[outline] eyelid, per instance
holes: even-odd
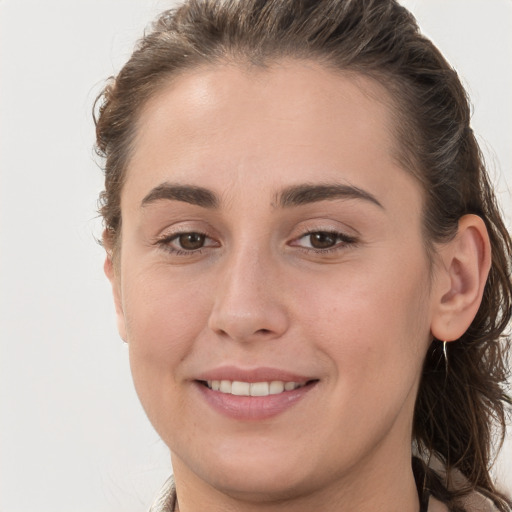
[[[217,231],[208,222],[203,219],[197,218],[185,218],[183,219],[177,219],[175,222],[167,223],[155,232],[152,238],[153,243],[155,244],[162,240],[163,240],[189,233],[197,233],[213,239],[217,239],[218,235]]]
[[[297,234],[291,234],[286,245],[305,251],[303,252],[324,254],[344,250],[359,243],[361,238],[356,230],[346,226],[342,228],[332,224],[340,224],[316,218],[308,220],[296,226],[294,230]],[[187,221],[168,226],[162,230],[153,240],[152,244],[171,254],[188,256],[200,254],[203,249],[207,250],[223,246],[219,239],[218,233],[209,226],[199,225],[194,221]],[[332,246],[320,247],[308,246],[300,242],[313,234],[322,234],[329,235],[336,239]],[[186,234],[196,234],[205,238],[203,244],[196,248],[185,248],[175,241]]]
[[[181,226],[171,230],[164,230],[163,234],[159,235],[154,239],[153,244],[172,254],[181,255],[197,255],[204,249],[208,249],[214,247],[220,247],[220,243],[205,229],[198,229],[191,226]],[[210,241],[214,243],[208,243],[196,249],[187,249],[173,246],[172,243],[180,237],[188,234],[196,234],[205,237],[205,241]]]
[[[170,242],[180,238],[181,236],[185,235],[189,235],[191,234],[203,236],[206,240],[213,240],[209,235],[205,233],[200,231],[195,230],[193,231],[186,231],[180,232],[164,237],[163,240],[166,240]],[[209,244],[206,246],[212,246],[216,244],[214,244]]]
[[[330,228],[326,229],[316,228],[314,229],[310,229],[304,232],[299,236],[294,238],[288,243],[291,247],[295,247],[304,251],[319,254],[325,254],[343,250],[345,250],[349,247],[355,246],[359,241],[358,237],[352,235],[348,235],[340,230]],[[298,242],[314,234],[324,234],[332,236],[335,240],[335,244],[331,246],[323,248],[309,247],[303,245]]]

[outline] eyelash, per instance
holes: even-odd
[[[298,241],[314,235],[327,235],[335,238],[336,242],[332,247],[322,248],[324,249],[311,247],[309,248],[294,245],[292,246],[297,247],[304,252],[311,254],[312,253],[321,255],[336,252],[347,248],[347,247],[356,245],[358,241],[356,237],[350,236],[338,231],[313,229],[306,232],[293,241]]]
[[[336,242],[332,247],[323,248],[305,247],[291,243],[290,245],[308,254],[327,254],[339,251],[348,247],[356,245],[358,241],[356,237],[350,236],[340,232],[331,230],[309,230],[293,240],[293,243],[314,235],[326,235],[335,238]],[[200,231],[185,231],[174,233],[170,235],[166,235],[158,239],[154,244],[161,247],[166,251],[177,256],[189,256],[202,254],[204,248],[213,247],[218,247],[218,245],[203,245],[197,249],[179,249],[172,247],[171,243],[183,236],[188,235],[197,235],[207,240],[213,240],[207,233]]]
[[[172,247],[171,243],[176,240],[183,236],[188,235],[198,235],[207,239],[211,239],[208,234],[200,231],[184,231],[180,232],[177,232],[170,235],[166,235],[158,239],[155,244],[161,247],[166,251],[174,255],[181,256],[186,256],[197,255],[202,254],[202,250],[205,246],[204,245],[197,249],[188,250],[186,249],[177,249]]]

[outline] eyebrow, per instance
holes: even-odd
[[[167,183],[163,183],[150,191],[143,199],[141,205],[145,206],[162,199],[180,201],[206,208],[213,209],[219,207],[219,202],[218,198],[214,193],[207,189],[202,187],[187,185],[183,185]]]
[[[370,202],[383,209],[384,208],[377,198],[367,191],[351,185],[339,184],[304,184],[300,185],[288,187],[281,192],[278,196],[278,203],[280,207],[284,208],[302,205],[326,200],[345,199],[358,199]]]
[[[360,188],[351,185],[341,184],[309,184],[304,184],[287,187],[277,194],[277,205],[282,208],[288,208],[327,200],[344,199],[357,199],[367,201],[374,204],[383,209],[382,204],[370,193]],[[141,205],[144,206],[163,199],[185,202],[205,208],[214,209],[219,207],[220,201],[215,193],[203,187],[168,183],[167,182],[159,185],[151,190],[143,199]]]

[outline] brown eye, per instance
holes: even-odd
[[[206,235],[199,233],[185,233],[177,236],[177,241],[179,245],[182,249],[193,251],[201,248],[204,246]]]
[[[220,243],[216,240],[204,233],[191,231],[185,231],[168,235],[156,240],[155,244],[175,256],[200,255],[202,249],[211,249],[220,247]]]
[[[320,254],[332,251],[342,251],[357,244],[357,240],[356,238],[337,231],[310,231],[298,238],[291,241],[290,246],[300,247],[306,250],[310,250]]]
[[[309,234],[310,242],[312,248],[319,249],[325,249],[333,247],[337,242],[338,238],[337,234],[333,233],[325,232],[317,232]]]

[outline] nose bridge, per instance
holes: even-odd
[[[247,240],[242,243],[234,250],[227,268],[227,280],[234,293],[238,289],[243,292],[245,288],[257,295],[265,291],[260,278],[272,274],[272,264],[271,257],[261,245],[256,242]]]
[[[218,281],[218,288],[214,292],[215,299],[210,317],[210,328],[219,334],[241,341],[248,341],[255,338],[280,336],[287,329],[287,315],[285,306],[282,301],[277,277],[279,273],[277,262],[265,245],[256,243],[254,239],[241,242],[229,252],[223,263]]]

